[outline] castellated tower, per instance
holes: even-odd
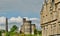
[[[23,18],[23,26],[22,24],[20,32],[26,34],[34,34],[35,26],[36,28],[35,24],[31,24],[31,21],[30,20],[26,20],[26,18]]]
[[[60,0],[44,0],[44,1],[41,12],[40,13],[41,19],[40,17],[41,21],[40,19],[41,23],[42,32],[42,36],[60,36]]]

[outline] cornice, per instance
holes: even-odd
[[[50,23],[58,20],[56,19],[45,23],[43,23],[41,25]]]

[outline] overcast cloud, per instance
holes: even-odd
[[[41,10],[42,4],[43,3],[43,0],[0,0],[0,15],[1,17],[0,17],[0,24],[2,24],[3,26],[0,25],[0,28],[3,27],[2,29],[4,29],[5,26],[3,24],[5,24],[5,19],[7,16],[9,19],[8,19],[8,22],[9,22],[9,28],[11,28],[13,24],[14,25],[14,24],[20,27],[21,25],[20,24],[22,23],[22,17],[26,18],[27,20],[31,20],[32,22],[36,24],[37,28],[40,28],[39,24],[40,25],[40,20],[39,17],[41,16],[39,14],[40,14],[40,10]],[[34,17],[34,18],[30,18],[30,17]],[[26,17],[24,17],[25,15]],[[21,16],[23,16],[21,17]],[[4,16],[5,16],[5,17]],[[18,16],[18,17],[17,17]],[[28,17],[29,17],[29,18]],[[36,18],[35,18],[36,17]]]
[[[17,10],[25,12],[30,11],[36,12],[40,11],[42,4],[41,4],[43,0],[0,0],[0,11],[10,11]]]
[[[38,23],[40,23],[39,18],[30,18],[26,17],[21,18],[20,16],[16,17],[12,17],[9,19],[8,20],[9,26],[8,24],[9,28],[10,29],[13,25],[17,25],[20,29],[21,25],[23,25],[23,21],[22,23],[23,19],[24,18],[28,19],[26,20],[31,20],[33,24],[36,24],[36,27],[39,28],[40,28],[40,24]],[[2,16],[0,18],[0,27],[3,27],[1,28],[0,29],[5,29],[5,27],[6,17]]]

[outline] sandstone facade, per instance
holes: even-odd
[[[31,21],[29,20],[25,20],[27,19],[23,18],[23,25],[21,26],[21,30],[20,31],[25,34],[34,34],[34,30],[36,26],[34,25],[36,24],[31,24]]]
[[[43,3],[42,9],[40,13],[41,19],[41,24],[42,32],[42,36],[60,36],[60,0],[44,0],[44,5]]]

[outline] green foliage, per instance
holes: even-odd
[[[0,36],[2,36],[2,32],[0,30]]]
[[[16,25],[15,25],[14,24],[10,31],[10,32],[14,32],[19,29],[18,28]]]
[[[37,34],[37,29],[35,29],[34,32],[34,34]]]
[[[34,31],[34,35],[37,36],[38,33],[40,36],[42,36],[42,31],[38,31],[36,28]]]
[[[16,35],[16,30],[17,32],[18,28],[16,25],[13,25],[9,32],[6,32],[6,36],[12,36]]]
[[[23,34],[25,33],[21,34],[16,32],[17,29],[18,31],[18,27],[15,25],[13,25],[9,32],[6,32],[6,36],[37,36],[38,33],[40,36],[42,36],[41,32],[42,34],[42,31],[38,31],[36,28],[34,31],[34,35],[30,34]]]
[[[14,24],[10,30],[9,35],[11,36],[15,35],[15,34],[18,29],[19,28],[15,25]]]
[[[38,31],[38,34],[41,34],[42,32],[43,31]]]
[[[5,33],[5,30],[1,30],[2,33]]]
[[[9,31],[8,33],[7,31],[5,36],[10,36]]]

